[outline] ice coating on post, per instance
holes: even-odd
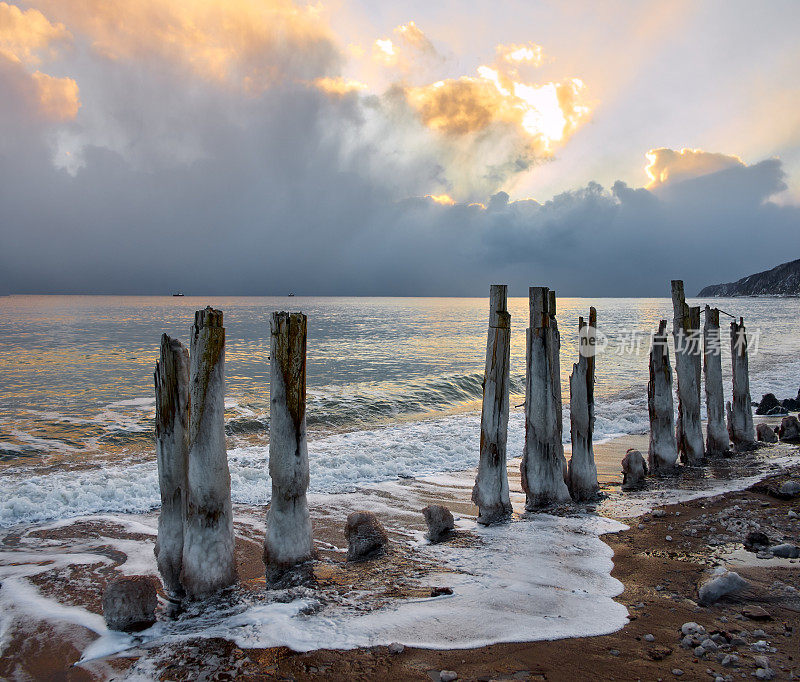
[[[234,553],[234,540],[229,471],[226,451],[224,413],[224,389],[225,331],[222,325],[223,313],[208,307],[195,313],[195,322],[191,330],[190,359],[190,429],[182,581],[186,593],[191,597],[203,597],[234,583],[237,577]]]
[[[685,302],[683,280],[672,280],[672,297],[674,314],[673,325],[676,371],[678,382],[678,416],[676,430],[676,436],[678,451],[684,464],[692,466],[701,464],[704,458],[704,448],[700,409],[701,354],[699,320],[699,307],[689,307]]]
[[[272,484],[272,496],[267,516],[264,558],[268,580],[277,580],[288,569],[311,558],[313,553],[312,529],[306,495],[309,482],[309,466],[306,433],[306,353],[307,317],[300,313],[273,312],[271,324],[270,423],[269,468]]]
[[[731,440],[736,447],[747,446],[751,445],[755,440],[749,383],[748,344],[743,318],[740,318],[739,323],[735,321],[731,323],[731,352],[733,383],[733,404],[728,403],[728,427]]]
[[[180,341],[163,334],[161,338],[160,357],[156,364],[154,375],[156,403],[155,438],[161,505],[158,522],[158,536],[155,548],[157,564],[170,600],[174,604],[180,602],[185,593],[180,581],[183,549],[183,535],[189,432],[189,352]]]
[[[651,473],[670,471],[675,467],[678,457],[675,435],[672,380],[666,329],[667,321],[661,320],[651,348],[649,363],[648,403],[650,431],[648,459]]]
[[[579,361],[573,365],[573,371],[570,377],[570,419],[572,452],[568,469],[568,485],[572,498],[576,501],[584,501],[597,498],[599,490],[592,440],[595,414],[594,400],[596,308],[590,307],[588,327],[582,317],[579,318]]]
[[[472,500],[479,508],[478,523],[486,525],[498,522],[508,517],[512,513],[507,475],[506,454],[507,429],[509,414],[510,334],[510,315],[507,309],[507,285],[490,285],[490,314],[484,380],[480,443],[480,460],[475,484],[472,493]]]
[[[704,361],[703,365],[707,412],[706,449],[708,453],[724,453],[729,451],[729,438],[725,420],[725,410],[722,375],[720,330],[719,325],[719,310],[706,305],[705,310],[704,335]]]
[[[530,315],[530,326],[527,331],[526,369],[525,439],[521,469],[521,482],[526,495],[526,510],[531,511],[548,505],[567,501],[571,498],[565,481],[566,469],[562,440],[562,406],[559,357],[560,339],[555,316],[555,295],[546,287],[531,287],[529,291]]]

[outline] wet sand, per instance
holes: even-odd
[[[3,679],[80,680],[121,679],[129,675],[142,679],[188,680],[203,679],[326,679],[438,680],[440,670],[455,670],[461,679],[612,679],[623,680],[673,678],[672,669],[681,669],[684,679],[713,679],[706,670],[739,677],[753,672],[752,636],[735,649],[741,660],[740,668],[724,669],[716,658],[705,660],[680,647],[679,627],[688,620],[728,634],[760,628],[777,652],[767,654],[779,678],[786,679],[792,670],[799,675],[797,634],[800,623],[800,564],[795,560],[741,562],[741,536],[713,546],[708,523],[694,536],[681,533],[704,514],[715,515],[739,505],[738,515],[761,523],[776,540],[799,542],[800,522],[787,516],[790,508],[800,514],[800,498],[790,501],[776,499],[767,490],[789,476],[800,476],[800,465],[778,473],[760,476],[768,485],[663,507],[666,516],[643,515],[625,520],[631,529],[602,536],[615,553],[612,576],[623,582],[624,592],[616,599],[630,611],[630,623],[611,635],[490,646],[473,649],[441,651],[407,648],[400,654],[389,654],[387,647],[296,653],[284,647],[245,650],[224,639],[194,639],[165,645],[155,642],[106,658],[75,665],[85,647],[96,637],[91,629],[54,617],[42,621],[13,619],[0,634],[3,645],[0,675]],[[152,551],[152,534],[136,531],[136,522],[154,528],[155,514],[133,517],[132,525],[124,527],[114,520],[94,518],[44,529],[5,534],[1,548],[20,552],[20,562],[32,565],[29,581],[44,595],[101,614],[101,595],[107,581],[132,566],[124,547],[143,555]],[[420,598],[441,581],[442,568],[413,553],[409,541],[424,530],[421,515],[410,513],[390,528],[393,544],[388,554],[374,561],[350,566],[344,562],[341,520],[350,509],[314,510],[315,539],[320,558],[315,567],[316,584],[334,600],[358,589],[370,594],[370,609],[386,601]],[[257,596],[265,592],[261,554],[264,509],[237,505],[237,558],[242,584],[237,590]],[[754,585],[743,597],[706,608],[697,605],[697,583],[715,566],[727,563]],[[411,509],[442,500],[457,514],[474,515],[467,488],[440,500],[434,486],[417,487],[413,480],[399,481],[394,489],[366,491],[375,496],[409,495]],[[105,558],[103,562],[61,565],[50,557],[45,564],[23,556],[25,547],[34,542],[48,546],[51,553],[74,552],[84,544]],[[632,436],[596,446],[598,463],[621,459],[628,446],[646,450],[646,437]],[[769,621],[740,620],[744,606],[761,604],[769,613]],[[711,464],[717,473],[732,465],[731,476],[747,475],[747,458]],[[610,517],[618,514],[610,498],[597,509]],[[776,455],[798,450],[782,445],[764,450]],[[681,483],[700,492],[707,481]],[[458,534],[453,542],[475,542],[468,534]],[[511,489],[520,489],[512,467]],[[615,492],[616,484],[607,481],[605,490]],[[620,479],[608,470],[606,481]],[[0,591],[13,588],[14,584],[4,584]],[[652,633],[654,642],[643,640]]]

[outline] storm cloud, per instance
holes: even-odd
[[[518,175],[547,162],[550,149],[534,136],[525,136],[511,93],[516,72],[509,71],[496,90],[488,72],[413,87],[402,79],[381,93],[341,86],[343,49],[315,14],[297,12],[289,2],[273,2],[267,17],[258,14],[265,3],[237,2],[226,6],[231,16],[201,15],[192,28],[176,2],[148,43],[135,40],[162,2],[130,2],[126,22],[103,22],[103,4],[47,1],[35,3],[48,17],[32,17],[59,41],[57,60],[52,40],[20,42],[26,60],[9,58],[0,48],[0,90],[18,95],[0,99],[0,287],[14,293],[116,293],[161,294],[180,289],[189,294],[483,295],[489,282],[508,282],[512,295],[523,295],[530,284],[546,284],[569,296],[661,296],[671,278],[684,277],[689,291],[761,270],[794,257],[800,208],[770,201],[785,188],[781,162],[773,158],[749,165],[730,156],[657,149],[650,161],[658,181],[646,188],[592,183],[544,201],[508,199]],[[584,115],[572,80],[551,90],[571,127]],[[56,90],[55,111],[35,87],[37,72],[75,90]],[[406,40],[433,58],[435,48],[416,25]],[[534,44],[514,47],[522,59],[542,60]],[[243,34],[247,50],[231,48]]]

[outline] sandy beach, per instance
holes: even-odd
[[[449,648],[437,641],[434,648],[408,646],[393,655],[385,645],[336,649],[308,646],[240,646],[236,628],[216,637],[215,628],[251,613],[261,602],[312,603],[308,613],[343,610],[378,615],[398,607],[450,599],[448,595],[432,598],[431,589],[453,586],[480,566],[464,569],[445,560],[448,552],[498,553],[499,549],[473,530],[475,509],[469,501],[470,472],[397,481],[355,494],[311,497],[317,553],[312,583],[272,593],[266,590],[262,563],[263,507],[236,505],[237,561],[241,584],[202,607],[196,604],[160,635],[115,640],[102,623],[101,597],[106,583],[117,575],[156,573],[152,552],[156,515],[100,515],[35,526],[5,534],[2,542],[4,579],[0,597],[7,611],[2,637],[4,645],[0,674],[4,679],[152,679],[169,680],[222,679],[437,679],[441,670],[453,670],[464,680],[515,679],[670,679],[677,669],[688,679],[714,678],[707,671],[736,677],[754,671],[754,642],[766,639],[771,668],[785,679],[795,667],[797,627],[800,623],[800,563],[794,559],[759,559],[742,549],[746,529],[756,523],[773,541],[797,543],[799,500],[781,500],[770,494],[783,481],[800,475],[797,447],[779,443],[753,453],[711,462],[707,470],[683,472],[678,478],[653,481],[645,491],[621,494],[618,476],[606,472],[602,503],[556,509],[545,517],[583,524],[606,518],[617,527],[598,536],[614,555],[609,579],[620,583],[596,604],[600,613],[608,602],[625,607],[619,628],[611,625],[603,635],[552,639],[548,630],[512,632],[498,623],[497,632],[507,643]],[[344,555],[343,518],[353,508],[374,509],[391,534],[392,543],[387,554],[366,563],[346,563]],[[721,645],[719,653],[740,656],[737,667],[723,667],[716,653],[697,658],[692,649],[681,647],[680,625],[690,621],[745,642]],[[729,566],[752,584],[744,593],[707,608],[697,605],[697,586],[717,566]],[[457,517],[456,537],[434,548],[425,543],[421,507],[432,502],[446,503]],[[646,438],[633,436],[598,445],[598,461],[609,461]],[[765,608],[769,614],[756,622],[741,613],[753,605]],[[509,465],[512,491],[519,491],[518,471],[514,461]],[[522,509],[522,496],[512,493],[515,509]],[[510,527],[526,525],[526,519],[516,515]],[[539,547],[539,551],[559,555],[558,547]],[[502,618],[502,610],[488,611],[486,618]],[[591,613],[568,620],[572,628]],[[596,552],[591,535],[582,540]],[[424,611],[417,627],[427,628]],[[530,555],[534,565],[545,555]]]

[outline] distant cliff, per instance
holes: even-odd
[[[771,296],[800,296],[800,259],[781,264],[770,270],[751,275],[732,283],[712,285],[703,288],[697,296],[702,297]]]

